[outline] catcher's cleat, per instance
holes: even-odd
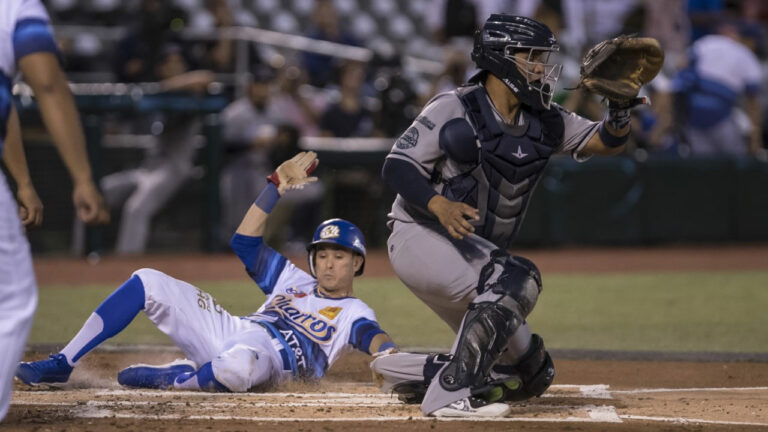
[[[490,383],[491,389],[483,392],[479,395],[481,397],[486,401],[491,403],[496,402],[520,400],[514,396],[522,387],[522,380],[517,376],[512,376],[506,378],[497,380]]]
[[[420,381],[415,380],[413,381],[407,381],[399,383],[392,387],[392,392],[397,394],[400,401],[407,404],[420,404],[423,400],[428,388],[428,383],[422,380]]]
[[[438,417],[503,417],[509,414],[511,409],[508,405],[501,403],[491,403],[479,398],[470,396],[459,400],[435,411],[428,415]]]
[[[46,383],[63,383],[67,382],[72,371],[73,367],[69,365],[64,354],[50,355],[50,359],[32,362],[21,362],[18,367],[15,376],[18,379],[28,385],[36,385]]]
[[[118,373],[118,381],[122,386],[158,389],[171,389],[177,376],[186,373],[194,372],[198,367],[193,361],[185,359],[180,359],[163,365],[156,365],[138,364],[127,367]]]

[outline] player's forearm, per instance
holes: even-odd
[[[19,122],[16,110],[12,109],[8,122],[8,127],[3,149],[3,160],[9,172],[15,181],[18,188],[31,187],[32,184],[23,147]]]
[[[386,333],[380,333],[373,337],[369,346],[369,352],[372,354],[391,348],[397,349],[396,346],[390,336]]]
[[[61,70],[55,57],[49,53],[38,53],[24,57],[19,61],[19,65],[24,74],[25,79],[34,91],[44,123],[52,137],[53,142],[60,154],[75,184],[92,182],[92,175],[87,156],[85,142],[79,115],[71,92],[68,86],[66,78]]]
[[[277,202],[280,196],[276,186],[272,183],[268,183],[251,206],[235,232],[238,234],[255,237],[263,236],[269,214]]]

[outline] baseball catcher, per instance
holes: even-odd
[[[62,351],[45,360],[20,364],[15,377],[27,384],[67,382],[81,358],[105,340],[122,331],[141,311],[183,351],[188,358],[163,365],[133,365],[118,373],[118,382],[124,386],[149,388],[244,392],[255,386],[296,378],[320,378],[336,359],[353,347],[366,353],[391,352],[396,348],[388,335],[378,326],[373,310],[353,295],[353,278],[363,273],[366,254],[365,242],[361,232],[354,224],[342,219],[327,220],[318,226],[311,243],[307,246],[310,274],[304,272],[263,242],[263,232],[269,214],[281,196],[316,179],[307,175],[318,165],[313,151],[297,155],[279,166],[266,187],[251,206],[231,240],[231,246],[245,266],[246,272],[267,296],[265,303],[253,314],[243,317],[230,315],[211,296],[192,285],[156,270],[140,269],[104,301],[87,320],[79,332]]]
[[[383,165],[382,177],[397,194],[389,218],[388,252],[394,270],[405,285],[456,332],[457,336],[449,355],[435,356],[400,353],[378,357],[370,365],[385,389],[399,392],[405,400],[420,402],[424,415],[482,417],[504,416],[510,411],[505,403],[543,395],[554,379],[555,367],[541,336],[533,333],[526,319],[535,307],[543,286],[540,272],[532,261],[510,253],[532,195],[551,156],[566,153],[581,162],[593,155],[611,155],[621,152],[630,134],[629,109],[638,103],[638,88],[657,74],[663,57],[653,41],[625,38],[597,47],[585,61],[583,87],[602,92],[610,102],[606,119],[596,122],[577,116],[552,101],[561,66],[549,59],[559,48],[556,37],[546,25],[527,17],[493,13],[475,35],[472,59],[480,70],[466,85],[434,97],[393,146]]]

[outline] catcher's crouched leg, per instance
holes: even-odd
[[[527,351],[514,366],[500,365],[493,366],[493,374],[498,378],[492,382],[494,388],[484,393],[483,397],[490,402],[503,401],[511,402],[525,400],[542,395],[550,386],[554,380],[555,372],[554,364],[549,354],[544,347],[543,340],[539,335],[533,334]]]
[[[375,358],[370,365],[374,378],[374,382],[385,392],[393,392],[397,394],[400,401],[411,404],[421,403],[432,379],[444,364],[451,360],[450,354],[420,354],[399,352]]]

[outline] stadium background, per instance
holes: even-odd
[[[572,86],[580,50],[616,31],[643,30],[637,10],[662,3],[665,14],[698,22],[685,8],[697,2],[648,0],[474,1],[474,17],[463,1],[328,0],[358,46],[327,44],[311,38],[313,9],[323,0],[45,0],[62,50],[62,59],[79,105],[93,165],[99,177],[141,165],[150,152],[160,149],[167,116],[193,113],[201,125],[192,175],[153,219],[147,247],[141,255],[113,257],[121,211],[115,207],[111,225],[89,229],[85,249],[73,251],[73,217],[68,176],[48,139],[28,89],[20,82],[15,89],[33,181],[45,205],[44,226],[30,233],[41,298],[25,359],[38,359],[61,348],[104,297],[138,267],[154,267],[208,290],[234,314],[249,314],[263,299],[226,246],[220,183],[222,171],[236,159],[224,137],[220,111],[243,94],[266,66],[274,73],[302,67],[304,52],[330,54],[339,64],[356,60],[367,64],[364,99],[371,108],[377,132],[351,138],[298,136],[294,146],[319,151],[325,192],[306,229],[331,215],[352,219],[362,227],[372,248],[365,277],[357,281],[356,294],[374,308],[380,321],[403,347],[446,350],[452,342],[452,332],[409,293],[393,274],[384,251],[386,214],[393,198],[377,176],[387,150],[435,89],[452,83],[459,51],[467,62],[468,39],[450,36],[448,26],[465,31],[476,23],[439,17],[482,18],[487,10],[500,8],[546,19],[576,6],[590,20],[582,36],[562,33],[567,74],[560,78],[558,100],[565,103],[577,93],[561,90]],[[559,373],[548,397],[515,406],[511,419],[516,430],[762,430],[767,427],[765,405],[768,377],[766,318],[768,275],[768,167],[764,151],[740,157],[695,158],[670,130],[668,140],[649,142],[647,124],[656,112],[637,112],[633,141],[623,155],[579,164],[566,157],[554,157],[531,205],[516,252],[533,259],[542,270],[546,289],[530,321],[551,347]],[[423,422],[416,408],[401,406],[370,384],[366,355],[353,355],[338,364],[318,386],[278,388],[278,392],[240,396],[126,392],[115,383],[116,370],[136,362],[161,363],[181,354],[141,316],[126,331],[87,357],[65,390],[32,389],[16,384],[6,430],[165,430],[170,419],[178,430],[244,430],[259,424],[274,430],[428,430],[509,430],[508,422]],[[192,69],[211,69],[203,57],[212,40],[232,39],[235,53],[202,93],[162,93],[157,82],[121,79],[119,43],[143,25],[159,26],[159,37],[187,47]],[[764,24],[765,9],[758,0],[710,2],[721,8],[703,13]],[[322,108],[339,95],[338,84],[308,83],[318,77],[304,76],[299,94]],[[231,26],[217,27],[211,9],[225,4],[233,18]],[[276,239],[300,267],[307,265],[300,246]],[[165,12],[148,21],[140,16],[141,6],[152,2]],[[666,46],[668,58],[684,55],[689,41]],[[663,71],[671,78],[675,72],[673,61]]]
[[[433,23],[433,16],[467,2],[327,0],[338,15],[339,25],[358,46],[332,44],[312,38],[315,1],[238,0],[234,1],[180,0],[170,2],[94,0],[51,0],[46,2],[62,49],[62,58],[77,97],[96,174],[104,175],[139,165],[147,151],[158,146],[157,124],[173,114],[194,112],[203,127],[193,175],[153,219],[146,252],[226,251],[227,234],[222,231],[218,181],[223,167],[233,160],[223,139],[219,112],[239,96],[245,95],[254,69],[266,66],[276,72],[304,65],[306,52],[332,53],[332,65],[351,60],[366,63],[366,79],[360,96],[371,108],[375,129],[357,139],[298,136],[298,146],[319,151],[322,164],[319,174],[326,184],[325,197],[306,224],[312,226],[327,217],[338,216],[359,222],[373,248],[381,248],[388,234],[383,223],[393,196],[379,180],[378,172],[388,148],[435,90],[434,83],[443,81],[462,49],[466,62],[469,48],[467,38],[438,36],[458,24],[448,21]],[[566,157],[555,158],[539,186],[518,241],[524,247],[553,247],[579,245],[659,245],[681,243],[746,243],[768,241],[768,168],[763,153],[740,158],[687,156],[682,146],[652,146],[644,140],[646,113],[638,114],[635,139],[623,156],[579,164]],[[67,176],[44,132],[28,90],[21,84],[15,88],[24,126],[24,137],[34,182],[46,207],[45,226],[28,234],[35,254],[63,254],[72,250],[72,212],[67,190]],[[160,43],[171,41],[184,47],[190,68],[216,71],[216,80],[201,93],[162,93],[154,82],[119,82],[121,44],[137,30],[148,27],[141,9],[158,2],[155,26],[166,33],[150,41]],[[87,247],[77,253],[110,254],[120,220],[120,207],[114,208],[112,225],[89,230]],[[299,94],[322,109],[339,94],[332,78],[316,84],[310,76],[301,86]],[[206,50],[216,38],[232,38],[231,62],[218,68],[206,63]],[[633,17],[642,12],[644,1],[624,1],[610,10],[618,15],[616,30],[632,29]],[[576,56],[567,39],[563,42],[566,71],[559,84],[561,102],[575,93],[561,90],[572,85]],[[501,2],[507,9],[524,9],[545,17],[547,8],[567,12],[559,2]],[[723,12],[743,19],[751,2],[722,2]],[[218,27],[215,16],[217,7],[228,7],[231,27]],[[574,4],[596,14],[596,1],[584,0]],[[474,9],[479,14],[495,2],[478,2]],[[745,17],[759,23],[763,13],[760,8],[756,17]],[[584,44],[599,34],[586,34]],[[668,48],[668,58],[681,55]],[[684,7],[684,2],[675,2],[672,7]],[[663,73],[674,75],[671,65]]]

